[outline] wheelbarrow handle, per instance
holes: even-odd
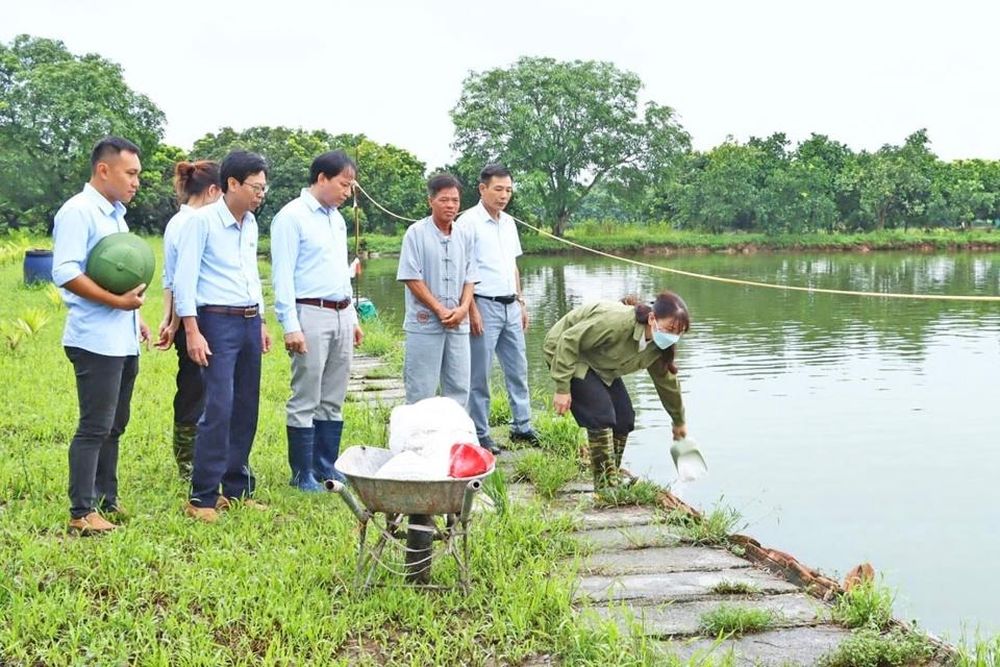
[[[475,495],[481,490],[482,482],[478,479],[474,479],[468,483],[464,492],[462,510],[459,519],[463,524],[467,522],[471,516],[473,503]]]
[[[345,484],[336,480],[330,479],[324,482],[324,485],[328,491],[338,494],[343,501],[354,514],[361,523],[365,523],[371,519],[371,513],[361,505]]]

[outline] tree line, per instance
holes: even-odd
[[[271,190],[258,216],[265,230],[272,215],[306,183],[310,160],[320,152],[341,147],[358,160],[358,181],[391,210],[411,219],[426,215],[424,181],[430,171],[450,170],[465,183],[464,206],[475,202],[478,171],[487,162],[502,161],[517,174],[513,213],[564,234],[574,221],[589,219],[635,224],[666,221],[679,228],[711,232],[736,231],[779,233],[832,232],[916,227],[967,227],[1000,219],[1000,161],[985,160],[942,161],[933,154],[926,130],[915,131],[900,144],[860,152],[819,133],[793,146],[783,133],[742,142],[731,139],[707,151],[692,150],[689,136],[670,107],[639,100],[640,77],[604,62],[523,57],[510,66],[469,74],[452,109],[456,162],[431,169],[405,148],[375,142],[362,135],[281,127],[223,128],[205,135],[188,151],[162,142],[166,117],[151,99],[126,85],[120,65],[95,54],[74,55],[60,41],[21,35],[0,47],[0,229],[48,230],[56,209],[88,179],[90,146],[101,137],[113,133],[134,140],[143,150],[142,186],[127,215],[133,229],[157,234],[176,209],[171,183],[173,166],[180,159],[219,159],[234,147],[259,152],[269,160]],[[406,225],[359,197],[359,217],[365,232],[397,233]]]

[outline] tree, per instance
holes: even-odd
[[[179,210],[173,183],[176,163],[186,159],[186,153],[183,149],[165,144],[161,144],[150,154],[143,157],[142,164],[143,168],[140,177],[140,188],[129,209],[128,223],[131,230],[161,235],[169,219]]]
[[[80,188],[89,176],[89,154],[95,141],[106,135],[120,135],[138,144],[146,157],[152,154],[163,134],[164,115],[147,97],[131,89],[125,82],[119,65],[94,54],[74,55],[59,41],[20,35],[9,45],[0,44],[0,227],[19,227],[46,228],[60,205]]]
[[[262,229],[267,230],[274,215],[289,201],[295,198],[308,183],[310,163],[318,154],[339,148],[358,160],[358,182],[385,207],[407,217],[416,217],[426,212],[426,193],[424,179],[424,164],[406,150],[390,145],[380,145],[361,135],[333,135],[325,131],[259,126],[239,132],[227,127],[214,134],[210,134],[196,141],[191,153],[192,159],[222,159],[228,152],[237,149],[259,152],[269,163],[269,192],[258,214]],[[358,198],[369,230],[392,231],[396,229],[396,220],[380,211],[363,196]]]
[[[520,202],[551,222],[555,234],[562,235],[592,188],[605,181],[628,178],[655,172],[674,160],[689,146],[689,137],[675,120],[673,109],[649,102],[641,110],[637,99],[642,81],[633,73],[621,71],[610,63],[590,61],[559,62],[553,59],[524,57],[508,68],[471,74],[464,82],[461,97],[451,113],[456,133],[453,148],[480,163],[497,160],[516,172]]]

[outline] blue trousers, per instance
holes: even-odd
[[[527,378],[528,373],[524,333],[521,322],[521,306],[517,302],[507,305],[487,299],[477,298],[476,305],[483,319],[484,333],[480,336],[470,335],[471,373],[469,412],[474,422],[479,438],[489,433],[490,377],[494,356],[498,358],[502,369],[512,414],[512,431],[523,432],[530,429],[530,399]]]
[[[468,333],[436,333],[430,334],[406,332],[404,347],[404,383],[407,405],[437,395],[439,387],[441,395],[453,399],[466,409],[468,403],[470,370]]]
[[[193,462],[191,504],[202,507],[214,507],[220,492],[227,498],[249,497],[253,495],[256,480],[249,465],[249,455],[257,429],[261,370],[261,319],[201,311],[198,317],[199,329],[206,339],[212,353],[202,371],[205,393],[205,408],[198,425]]]

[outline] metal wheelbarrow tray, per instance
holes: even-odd
[[[375,477],[377,470],[395,454],[391,450],[365,446],[355,446],[346,450],[338,458],[334,467],[347,478],[349,486],[332,480],[326,482],[327,489],[337,493],[358,519],[360,526],[356,584],[365,588],[371,585],[375,570],[379,568],[404,576],[410,583],[429,586],[431,560],[443,554],[452,555],[458,566],[459,582],[463,589],[468,590],[468,529],[474,497],[481,487],[484,478],[493,472],[493,467],[483,474],[465,478],[445,478],[438,480],[398,480]],[[374,545],[368,545],[367,526],[380,514],[384,515],[384,523],[378,520],[380,535]],[[382,555],[390,545],[401,547],[404,554],[403,566]],[[437,549],[432,548],[434,540],[441,543]]]

